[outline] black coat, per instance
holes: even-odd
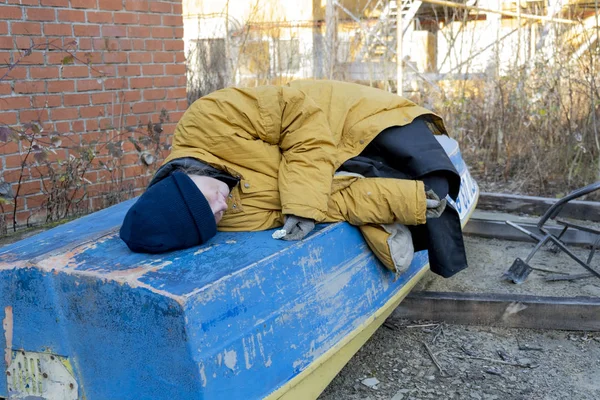
[[[418,118],[409,125],[391,127],[381,132],[360,155],[345,162],[339,169],[360,174],[366,177],[380,177],[423,180],[427,190],[432,188],[441,199],[448,195],[456,201],[460,187],[460,176],[446,153],[433,134],[424,118]],[[430,267],[433,272],[444,277],[449,277],[466,268],[467,262],[459,214],[454,208],[447,206],[439,218],[428,219],[426,225],[408,226],[412,234],[415,251],[428,249]]]

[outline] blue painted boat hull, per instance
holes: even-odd
[[[364,327],[366,322],[428,267],[427,252],[417,252],[407,272],[397,277],[381,265],[368,248],[358,229],[346,223],[321,225],[306,239],[300,242],[277,241],[271,238],[272,231],[227,233],[222,231],[206,245],[161,255],[134,254],[118,238],[117,230],[128,208],[133,204],[132,200],[74,221],[0,249],[0,315],[4,322],[0,342],[8,374],[6,380],[0,379],[0,396],[22,398],[27,394],[49,399],[50,393],[61,393],[62,398],[111,399],[246,399],[262,398],[279,392]],[[479,190],[468,174],[454,141],[443,143],[464,180],[460,198],[454,205],[465,221],[475,205]],[[35,360],[38,364],[27,369],[19,364],[24,359]],[[59,375],[68,377],[53,383],[48,381]]]

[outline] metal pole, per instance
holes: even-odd
[[[397,48],[396,52],[397,66],[397,94],[402,97],[403,93],[403,30],[404,32],[402,12],[403,0],[397,0],[397,10],[396,14],[397,22]]]

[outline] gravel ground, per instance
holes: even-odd
[[[600,399],[600,333],[500,328],[495,327],[448,325],[427,321],[394,320],[392,316],[350,361],[319,398],[320,400],[349,399],[376,399],[397,400],[420,399],[473,399],[477,400],[534,399]],[[545,282],[543,278],[548,272],[533,271],[525,283],[517,286],[502,279],[502,273],[508,269],[516,257],[525,258],[534,244],[473,237],[465,237],[469,268],[448,280],[429,273],[414,290],[532,294],[546,296],[600,296],[600,279],[590,278],[569,282]],[[570,273],[580,273],[584,270],[564,255],[541,249],[529,264],[535,267]],[[428,346],[443,371],[436,366],[424,344]],[[578,254],[587,254],[584,249],[577,249]],[[600,256],[591,265],[598,266]]]

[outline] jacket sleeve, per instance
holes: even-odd
[[[426,223],[426,199],[423,181],[383,178],[360,178],[342,189],[331,194],[328,206],[328,217],[326,222],[345,220],[354,225],[400,223],[406,225],[417,225]]]
[[[312,100],[299,90],[283,87],[281,91],[280,103],[282,112],[279,145],[282,155],[278,173],[279,189],[283,214],[294,215],[319,221],[323,221],[326,217],[334,167],[335,144],[325,114]]]

